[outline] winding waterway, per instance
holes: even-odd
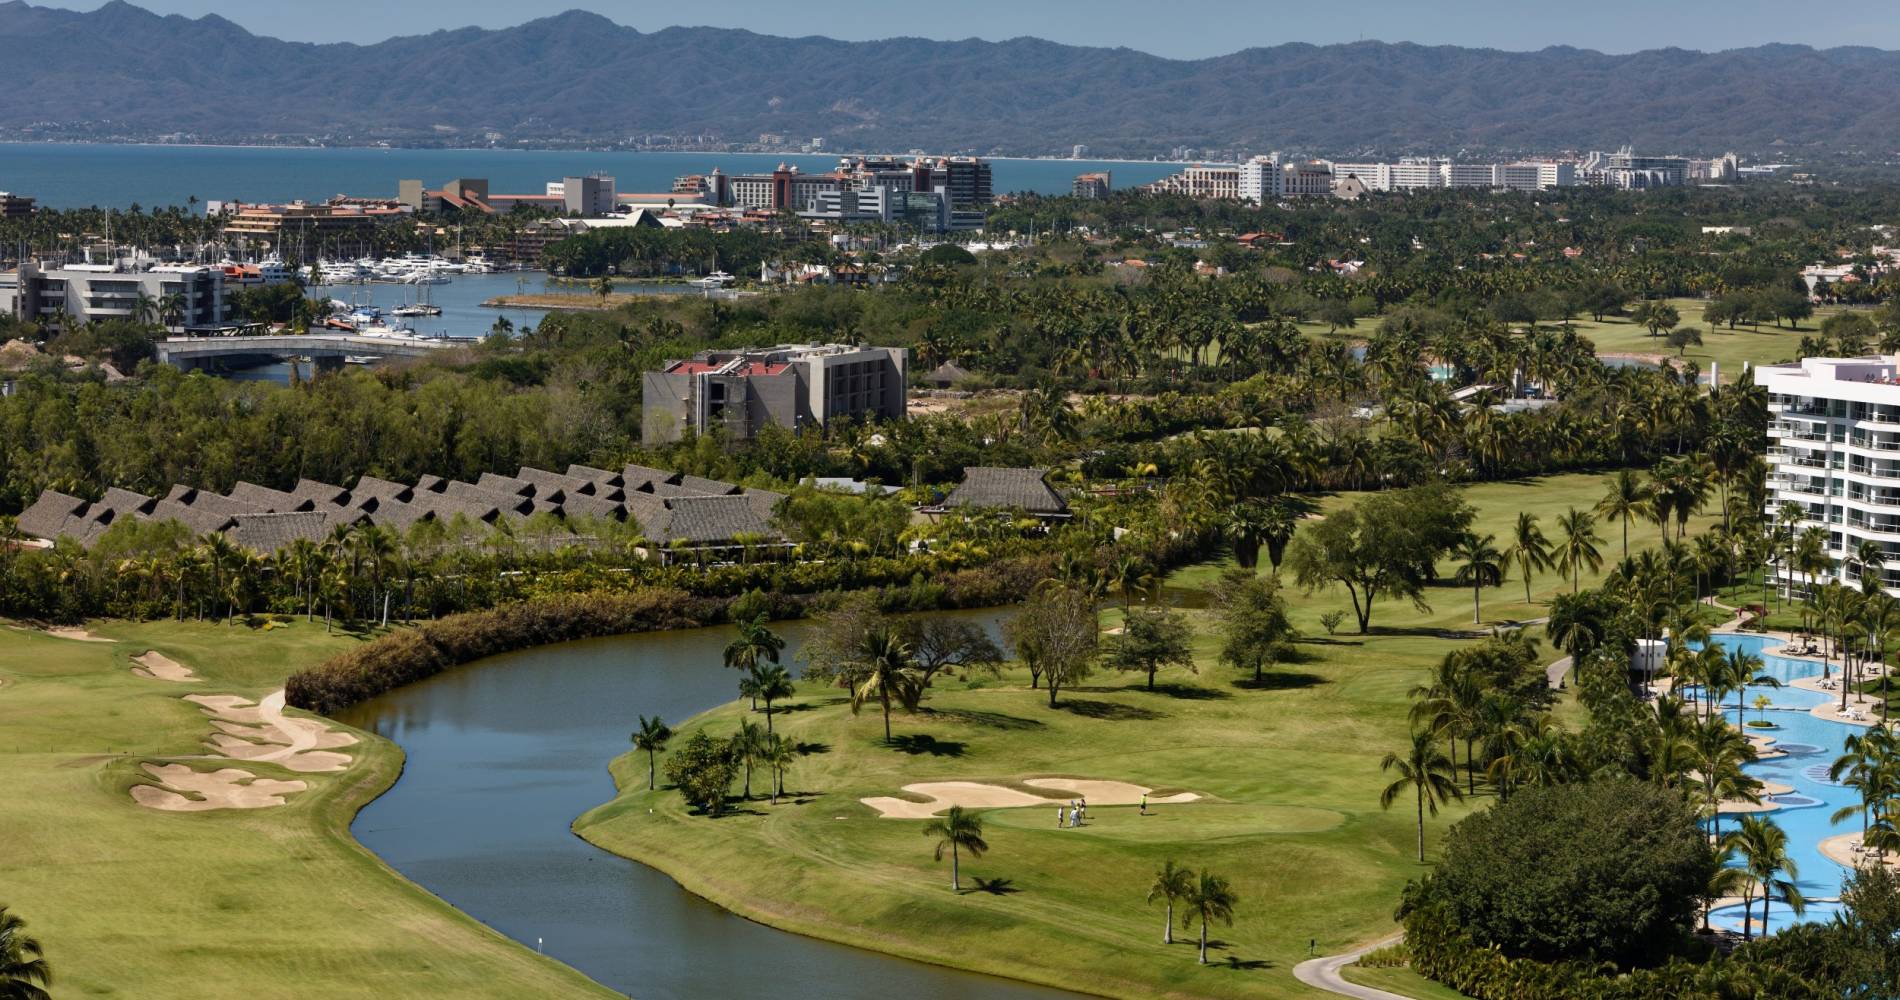
[[[352,829],[359,840],[404,875],[487,925],[569,964],[609,987],[644,1000],[721,997],[959,1000],[1054,1000],[1075,995],[908,961],[774,930],[741,918],[688,893],[659,871],[599,850],[569,832],[572,820],[615,794],[606,763],[626,748],[637,714],[659,714],[673,724],[736,696],[736,674],[720,666],[729,628],[645,634],[564,644],[494,657],[392,692],[341,715],[342,720],[392,739],[407,752],[405,773],[393,787],[361,812]],[[788,664],[801,638],[802,627],[787,628]]]

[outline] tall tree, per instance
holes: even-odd
[[[1760,889],[1763,906],[1761,926],[1767,933],[1770,900],[1779,891],[1796,915],[1806,912],[1805,899],[1797,886],[1798,868],[1788,852],[1789,843],[1786,832],[1770,818],[1758,815],[1744,815],[1739,818],[1737,829],[1729,834],[1724,844],[1733,849],[1752,884],[1750,898],[1754,889]],[[1752,938],[1752,898],[1745,902],[1744,939]]]
[[[7,1000],[49,1000],[50,994],[44,989],[52,983],[52,974],[39,941],[25,933],[25,920],[0,905],[0,998]]]
[[[883,627],[867,635],[860,648],[858,660],[854,666],[850,704],[854,715],[867,702],[877,701],[882,711],[885,743],[891,742],[890,713],[893,700],[906,711],[914,711],[922,694],[921,676],[914,664],[910,647],[895,628]]]
[[[1197,917],[1200,922],[1199,945],[1199,963],[1207,965],[1208,927],[1211,922],[1218,920],[1232,926],[1234,909],[1238,904],[1238,896],[1227,879],[1203,870],[1186,897],[1187,909],[1183,916],[1184,927]]]
[[[657,753],[664,751],[673,734],[672,730],[666,725],[660,716],[648,717],[642,714],[639,718],[639,728],[631,734],[632,743],[637,750],[647,752],[649,756],[649,790],[655,789],[656,783]]]
[[[1170,608],[1138,608],[1125,611],[1121,633],[1110,636],[1104,646],[1104,658],[1107,665],[1119,670],[1146,673],[1146,689],[1154,691],[1155,677],[1160,667],[1174,665],[1194,670],[1194,661],[1188,646],[1188,628],[1184,619]]]
[[[1516,566],[1524,585],[1525,600],[1528,605],[1532,600],[1531,584],[1533,572],[1551,568],[1553,562],[1550,544],[1538,523],[1538,517],[1528,512],[1520,512],[1513,528],[1509,544],[1503,554],[1504,562]]]
[[[1441,805],[1463,797],[1456,784],[1453,763],[1439,747],[1430,729],[1420,728],[1414,731],[1407,753],[1388,752],[1380,764],[1383,771],[1396,771],[1397,777],[1381,791],[1380,801],[1382,809],[1388,809],[1403,792],[1409,789],[1415,793],[1417,818],[1417,846],[1419,863],[1425,862],[1424,826],[1427,810],[1435,818]]]
[[[1164,925],[1164,944],[1172,944],[1172,931],[1176,901],[1187,898],[1193,890],[1195,874],[1192,870],[1178,865],[1171,857],[1157,870],[1148,890],[1146,902],[1151,904],[1158,899],[1165,900],[1166,910]]]
[[[961,806],[951,806],[943,817],[933,820],[923,828],[923,835],[936,838],[935,859],[940,863],[947,850],[952,859],[952,876],[953,892],[960,891],[960,853],[969,852],[973,858],[979,858],[990,848],[983,836],[982,820],[976,814],[968,812]]]
[[[1592,572],[1601,568],[1603,560],[1597,546],[1600,541],[1589,513],[1571,507],[1558,521],[1560,536],[1555,552],[1556,560],[1561,572],[1572,580],[1573,596],[1579,591],[1581,574],[1586,568]]]
[[[1505,561],[1495,546],[1495,536],[1488,534],[1482,537],[1468,531],[1452,549],[1450,554],[1456,563],[1454,582],[1472,588],[1474,603],[1474,625],[1481,622],[1481,593],[1483,588],[1501,586],[1504,579]]]

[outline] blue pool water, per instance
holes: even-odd
[[[1751,686],[1738,697],[1749,721],[1765,718],[1777,727],[1760,733],[1773,738],[1786,755],[1760,761],[1745,769],[1760,780],[1791,786],[1794,792],[1769,798],[1778,808],[1767,814],[1789,834],[1790,856],[1800,873],[1796,882],[1807,899],[1836,900],[1849,870],[1820,853],[1821,840],[1858,829],[1857,818],[1835,826],[1829,818],[1838,809],[1860,803],[1857,794],[1827,779],[1826,774],[1846,738],[1860,727],[1815,718],[1808,709],[1839,696],[1789,687]],[[1821,662],[1767,653],[1781,642],[1765,636],[1722,633],[1712,639],[1725,649],[1741,649],[1761,657],[1765,673],[1782,681],[1822,674]],[[1767,928],[1772,932],[1797,921],[1828,920],[1841,909],[1837,902],[1810,902],[1804,915],[1799,918],[1779,899],[1771,907]],[[1712,911],[1712,924],[1739,932],[1744,916],[1738,905]],[[1756,695],[1767,695],[1772,705],[1763,713],[1753,708]],[[1724,700],[1729,719],[1734,720],[1738,701]],[[1723,817],[1723,829],[1733,826],[1733,817]],[[1761,905],[1758,900],[1753,907],[1759,920]]]

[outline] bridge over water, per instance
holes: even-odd
[[[297,335],[172,337],[156,342],[157,361],[186,370],[208,369],[222,366],[247,367],[293,357],[310,357],[321,371],[341,367],[346,357],[373,357],[381,359],[424,357],[437,350],[472,344],[471,340],[442,338],[376,337],[339,333],[314,333]]]

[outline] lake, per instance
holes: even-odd
[[[115,144],[0,143],[0,190],[38,199],[40,205],[53,208],[185,205],[187,198],[253,201],[323,200],[339,194],[394,198],[400,178],[418,178],[434,188],[455,177],[488,178],[493,192],[540,193],[548,180],[599,172],[614,176],[620,192],[668,192],[676,176],[719,168],[728,174],[768,172],[781,162],[796,164],[802,171],[817,172],[835,168],[839,156],[739,153],[184,146]],[[1146,183],[1178,171],[1179,164],[1148,161],[1040,160],[992,159],[995,192],[1068,193],[1075,174],[1109,170],[1117,188]]]
[[[407,686],[339,715],[340,719],[393,740],[407,753],[405,769],[394,787],[362,810],[352,828],[357,839],[404,875],[487,925],[573,966],[609,987],[648,1000],[718,997],[859,1000],[1073,1000],[1074,994],[932,966],[781,932],[741,918],[685,891],[659,871],[599,850],[569,832],[573,819],[616,794],[606,764],[627,749],[637,714],[658,714],[673,724],[736,697],[737,672],[721,666],[730,627],[651,633],[551,646],[498,656]],[[805,625],[784,628],[791,665]],[[995,627],[996,612],[958,612]]]

